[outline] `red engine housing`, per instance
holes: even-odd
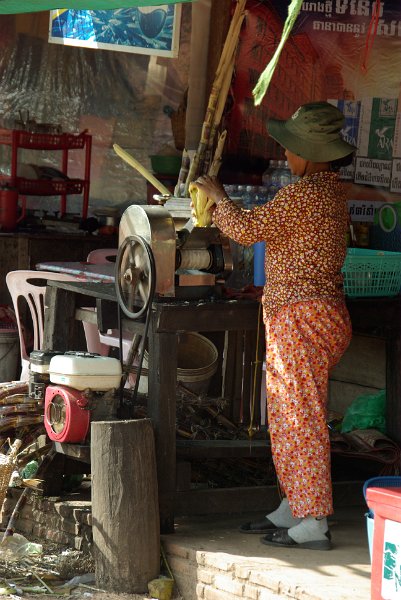
[[[75,443],[84,441],[88,433],[90,421],[90,412],[88,408],[88,399],[84,396],[82,392],[65,386],[58,386],[50,385],[46,388],[45,399],[45,405],[44,422],[47,433],[50,439],[54,441]]]

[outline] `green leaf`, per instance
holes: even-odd
[[[255,106],[260,105],[266,93],[280,57],[281,52],[288,38],[297,18],[302,6],[303,0],[292,0],[288,8],[288,15],[284,25],[281,40],[272,58],[261,75],[253,91],[254,101]]]

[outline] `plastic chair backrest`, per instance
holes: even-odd
[[[18,270],[7,273],[6,278],[6,283],[12,299],[14,310],[17,320],[19,335],[22,372],[20,377],[21,381],[28,380],[29,372],[29,357],[27,351],[27,346],[21,314],[21,305],[20,298],[24,298],[29,309],[32,322],[33,332],[33,350],[41,350],[43,345],[44,325],[44,310],[45,306],[44,299],[47,280],[71,281],[78,279],[72,275],[51,272],[30,270]]]
[[[90,252],[87,257],[87,262],[91,264],[103,264],[111,262],[115,264],[115,260],[118,253],[118,249],[112,248],[98,248],[100,249],[95,249]]]

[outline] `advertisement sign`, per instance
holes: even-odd
[[[322,2],[304,2],[291,34],[283,50],[265,98],[260,106],[254,107],[252,90],[278,45],[287,13],[288,3],[277,0],[248,0],[249,10],[241,36],[232,91],[233,105],[228,116],[229,137],[227,143],[227,153],[269,159],[283,157],[282,150],[267,134],[265,125],[268,118],[288,119],[300,105],[308,102],[326,100],[339,107],[345,115],[344,138],[358,147],[354,163],[344,173],[344,177],[359,183],[378,186],[390,191],[400,191],[401,123],[399,98],[401,86],[401,5],[399,0],[385,0],[379,3],[372,0],[337,0]]]
[[[114,10],[88,10],[60,9],[50,11],[49,42],[90,48],[111,50],[168,57],[176,57],[178,53],[181,12],[181,5],[160,4],[159,6],[128,8],[122,8]]]

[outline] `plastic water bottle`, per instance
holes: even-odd
[[[243,198],[243,205],[245,209],[249,209],[253,208],[254,202],[254,190],[253,186],[249,185],[248,184],[245,188],[245,192]]]
[[[269,189],[272,183],[271,178],[273,170],[275,169],[277,165],[277,161],[273,160],[271,160],[270,159],[268,168],[263,172],[262,176],[262,180],[263,186]]]
[[[246,186],[242,185],[237,185],[237,196],[239,200],[239,204],[242,206],[244,206],[244,202],[246,195]]]
[[[280,188],[285,186],[291,183],[291,173],[287,162],[283,160],[280,160],[278,166],[279,174]]]
[[[269,197],[269,191],[267,187],[263,186],[258,186],[255,193],[255,205],[260,206],[266,204],[270,198]]]

